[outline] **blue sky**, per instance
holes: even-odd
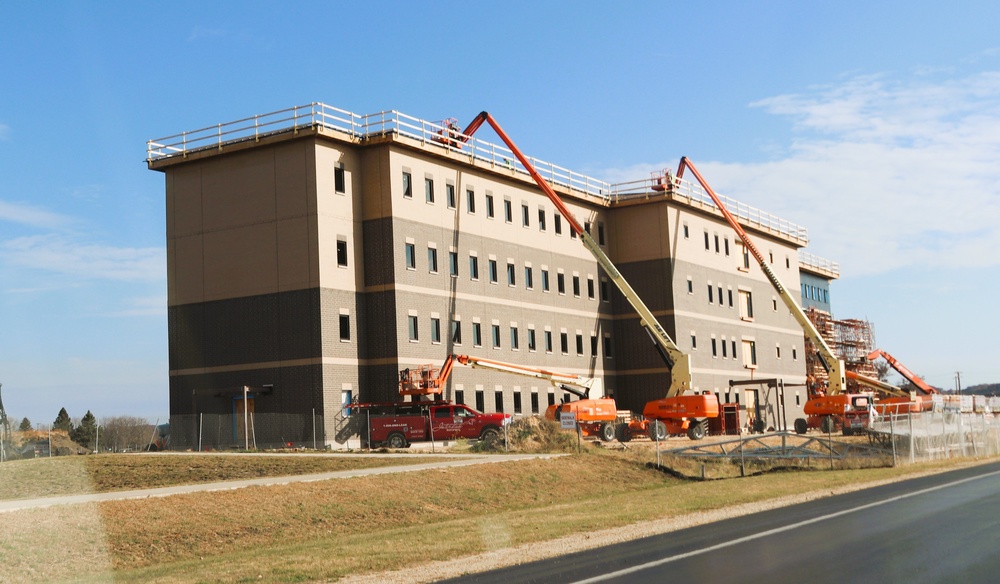
[[[682,154],[692,158],[716,190],[809,228],[811,253],[840,262],[842,274],[831,294],[836,318],[869,318],[875,326],[878,344],[937,386],[952,387],[958,370],[964,384],[1000,382],[1000,360],[995,359],[1000,312],[993,298],[1000,285],[1000,35],[1000,9],[992,2],[836,2],[355,2],[48,2],[0,2],[0,382],[8,415],[50,424],[61,406],[74,415],[167,417],[164,179],[144,166],[146,140],[317,100],[362,114],[391,108],[430,121],[454,116],[463,122],[488,109],[528,154],[607,180],[644,179],[653,168],[674,167]]]

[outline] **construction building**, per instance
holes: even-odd
[[[394,111],[361,115],[316,103],[149,141],[147,164],[166,178],[170,411],[172,420],[207,413],[256,412],[321,416],[321,442],[336,445],[335,419],[350,401],[396,401],[400,371],[461,353],[601,378],[620,408],[641,412],[646,402],[663,396],[670,374],[628,304],[507,148],[476,138],[463,143],[451,139],[447,124],[426,122]],[[533,163],[629,281],[679,347],[692,356],[693,391],[717,393],[721,402],[740,402],[746,409],[766,399],[768,427],[789,428],[807,399],[804,334],[706,194],[688,181],[664,190],[661,175],[615,185],[536,159]],[[822,290],[812,300],[829,306],[829,281],[837,277],[836,265],[800,252],[808,242],[806,229],[733,200],[728,205],[789,289]],[[498,373],[458,368],[454,371],[443,396],[482,411],[532,415],[564,397],[561,390]],[[281,442],[302,440],[307,430],[292,424],[280,428]],[[781,380],[778,394],[765,389],[768,380]],[[730,381],[760,380],[760,384],[730,386]],[[186,443],[182,432],[173,431],[176,445]]]

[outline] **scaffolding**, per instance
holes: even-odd
[[[871,378],[877,378],[878,374],[873,363],[867,359],[867,355],[876,347],[872,323],[866,320],[856,319],[836,320],[830,313],[814,308],[809,308],[806,312],[809,319],[813,323],[833,352],[844,361],[846,370]],[[817,349],[806,337],[807,373],[816,383],[827,384],[828,375],[817,355]],[[857,391],[861,388],[856,381],[848,380],[848,391]]]

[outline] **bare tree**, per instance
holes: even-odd
[[[149,441],[149,437],[152,431],[152,425],[147,419],[134,416],[116,416],[102,419],[100,426],[100,439],[103,446],[114,452],[135,451],[144,449]]]

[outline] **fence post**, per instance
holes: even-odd
[[[893,413],[889,413],[890,429],[890,438],[892,446],[893,463],[893,467],[897,467],[897,460],[895,440],[894,429],[894,419],[897,414]]]
[[[312,408],[312,429],[313,447],[315,451],[317,449],[316,434],[316,419],[315,408]]]
[[[203,429],[203,418],[204,414],[200,412],[199,417],[199,422],[198,445],[198,451],[200,452],[202,451]]]
[[[913,418],[914,414],[912,412],[908,414],[909,430],[909,444],[910,462],[912,465],[915,461],[915,447],[913,425]]]

